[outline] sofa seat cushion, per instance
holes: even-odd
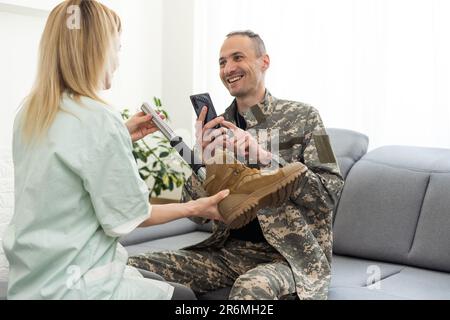
[[[346,299],[362,299],[375,300],[379,299],[383,300],[388,299],[403,299],[394,295],[388,295],[377,290],[371,290],[367,288],[367,280],[370,275],[366,272],[371,271],[371,266],[375,265],[379,268],[380,274],[380,279],[386,278],[401,271],[403,267],[398,265],[354,258],[341,256],[334,256],[332,267],[332,279],[330,289],[329,299],[335,300]],[[199,300],[227,300],[231,289],[230,287],[198,295]]]
[[[432,299],[437,300],[441,299],[445,300],[450,299],[450,274],[446,273],[411,267],[355,258],[339,256],[333,256],[332,279],[330,287],[329,300],[394,300],[398,299],[405,300],[421,300]],[[379,277],[374,277],[379,271]],[[380,281],[371,281],[378,278]]]
[[[410,267],[406,267],[398,273],[381,281],[380,286],[382,290],[405,298],[405,299],[426,300],[450,300],[450,274],[448,273]]]
[[[335,255],[333,256],[332,273],[332,278],[329,293],[329,300],[412,300],[439,299],[450,299],[450,274],[423,269],[407,267],[406,266],[356,258]],[[226,300],[232,288],[224,288],[197,296],[201,300]]]
[[[184,219],[176,220],[162,225],[158,225],[145,228],[139,228],[134,230],[134,231],[120,239],[120,243],[124,246],[129,246],[163,238],[180,235],[191,232],[197,230],[197,224],[186,218]]]
[[[372,282],[370,277],[376,273],[379,274],[379,279],[385,279],[401,271],[405,266],[400,265],[356,258],[334,255],[332,263],[332,274],[331,287],[365,287]]]
[[[125,248],[128,252],[129,256],[137,255],[145,253],[153,252],[157,252],[169,250],[176,250],[193,245],[201,242],[211,236],[211,233],[207,232],[199,231],[194,231],[183,234],[162,238],[155,240],[140,243],[129,246],[125,246]]]
[[[404,298],[384,292],[380,290],[372,290],[367,288],[355,287],[333,287],[335,288],[330,288],[328,298],[330,300],[404,300]]]

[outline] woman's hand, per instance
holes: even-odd
[[[162,205],[157,205],[151,206],[151,215],[149,212],[150,217],[142,223],[139,227],[147,227],[162,224],[182,218],[191,217],[196,217],[205,218],[211,220],[216,220],[223,221],[218,209],[218,203],[229,195],[229,190],[224,190],[211,197],[199,199],[195,201],[190,201],[186,203],[178,203]]]
[[[141,139],[154,132],[158,131],[158,129],[152,120],[152,116],[148,115],[143,112],[139,112],[132,117],[125,123],[131,136],[132,141],[135,142]],[[159,116],[163,119],[165,117]]]
[[[192,202],[195,207],[194,211],[194,216],[197,217],[213,220],[224,221],[223,217],[221,216],[218,208],[218,204],[229,195],[230,191],[228,190],[223,190],[215,195],[207,198],[201,198]]]

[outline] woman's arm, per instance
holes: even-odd
[[[138,227],[147,227],[162,224],[185,217],[196,217],[205,218],[211,220],[223,220],[218,209],[218,203],[229,195],[229,190],[224,190],[213,196],[207,198],[203,198],[185,203],[179,204],[155,205],[151,207],[150,217]],[[157,131],[158,129],[152,120],[151,116],[147,115],[143,112],[139,112],[126,122],[126,127],[127,127],[133,142],[139,140],[152,133]],[[165,119],[162,115],[161,119]]]
[[[152,206],[150,218],[143,222],[139,227],[147,227],[162,224],[182,218],[191,217],[199,217],[214,220],[223,220],[218,209],[218,203],[229,195],[229,190],[224,190],[213,196],[207,198],[203,198],[185,203],[178,204],[156,205]]]

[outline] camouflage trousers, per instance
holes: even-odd
[[[296,295],[295,282],[291,269],[286,260],[272,247],[267,243],[256,243],[234,240],[227,240],[223,248],[207,248],[170,251],[143,254],[129,258],[128,265],[159,274],[167,281],[179,283],[189,287],[195,292],[200,294],[227,287],[232,287],[229,300],[261,300],[290,299]]]

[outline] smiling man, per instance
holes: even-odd
[[[202,147],[227,145],[239,157],[247,159],[252,150],[257,150],[255,163],[261,168],[273,160],[283,166],[289,163],[301,163],[303,173],[298,184],[292,188],[291,196],[281,205],[275,208],[263,208],[257,211],[252,221],[239,229],[232,230],[223,223],[214,221],[212,236],[198,245],[182,250],[141,255],[130,259],[131,265],[161,274],[167,281],[178,282],[188,286],[198,293],[203,293],[226,287],[232,287],[229,298],[237,300],[244,299],[282,299],[296,297],[300,299],[326,299],[331,275],[332,239],[332,220],[333,212],[343,186],[343,180],[321,118],[317,110],[310,106],[302,103],[278,99],[271,95],[265,86],[265,75],[271,63],[263,41],[258,35],[250,31],[240,31],[228,34],[220,52],[220,78],[234,100],[221,119],[214,120],[204,126],[203,131],[213,128],[217,123],[233,131],[233,138],[223,134],[223,128],[217,130],[214,141],[204,141]],[[205,196],[203,182],[192,176],[185,185],[182,200],[187,201]],[[261,131],[273,133],[278,132],[279,152],[262,149],[256,136],[249,134],[249,128],[254,135]]]
[[[265,73],[270,65],[270,59],[266,51],[264,43],[259,36],[250,32],[235,32],[228,35],[221,49],[219,62],[220,68],[220,77],[223,83],[232,96],[236,98],[236,102],[240,112],[244,112],[249,108],[264,100],[266,89],[264,84],[265,80]]]

